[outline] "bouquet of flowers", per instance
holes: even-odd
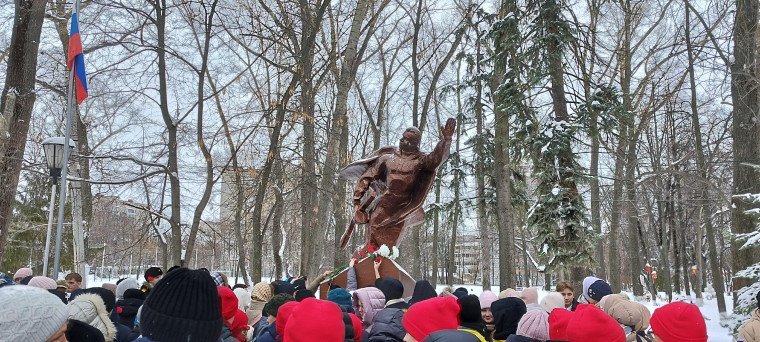
[[[395,260],[400,254],[399,250],[395,245],[391,248],[384,244],[378,248],[374,248],[372,245],[368,244],[364,249],[359,251],[350,258],[356,261],[356,262],[360,262],[368,258],[371,258],[375,261],[379,261],[382,256],[391,260]],[[330,279],[336,276],[348,268],[348,264],[336,269],[325,278]]]
[[[384,244],[376,249],[372,246],[368,244],[366,247],[367,253],[363,251],[359,251],[359,255],[362,259],[357,259],[356,256],[351,257],[358,261],[364,260],[366,258],[372,258],[376,261],[379,261],[381,256],[387,258],[391,260],[395,260],[399,254],[399,249],[394,245],[392,249]]]

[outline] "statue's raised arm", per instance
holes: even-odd
[[[442,138],[430,154],[419,152],[421,133],[416,127],[409,128],[403,133],[398,149],[391,147],[382,148],[366,158],[349,165],[341,171],[340,175],[345,179],[357,181],[353,198],[354,216],[342,240],[341,247],[345,247],[355,224],[368,224],[367,235],[367,243],[377,248],[384,244],[390,247],[397,245],[402,234],[406,228],[422,223],[425,219],[422,205],[433,183],[438,167],[448,157],[452,136],[456,127],[456,121],[450,117],[441,129]]]

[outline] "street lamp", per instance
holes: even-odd
[[[61,176],[61,171],[64,166],[62,161],[69,158],[64,158],[64,154],[65,148],[64,144],[66,140],[64,137],[51,137],[42,142],[43,149],[45,156],[47,165],[52,181],[47,232],[44,254],[43,265],[43,276],[47,276],[49,254],[53,217],[54,213],[55,197],[57,181]],[[75,145],[73,141],[69,139],[69,153]]]

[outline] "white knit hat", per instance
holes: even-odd
[[[5,339],[12,341],[44,342],[55,334],[66,322],[68,318],[68,309],[58,297],[40,288],[22,285],[0,287],[0,335]]]
[[[565,308],[563,296],[557,292],[549,292],[542,300],[540,304],[543,309],[549,314],[550,314],[552,310],[556,308],[560,308],[564,309]]]
[[[115,294],[116,296],[116,300],[120,300],[123,299],[125,292],[129,289],[140,289],[140,285],[138,281],[134,278],[129,277],[123,280],[117,285]]]

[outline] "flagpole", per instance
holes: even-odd
[[[74,75],[75,69],[73,66],[70,70],[68,82],[68,93],[67,108],[65,124],[65,137],[64,146],[63,163],[59,201],[58,218],[56,234],[55,256],[54,261],[53,273],[51,278],[58,279],[60,274],[60,256],[65,204],[66,196],[67,184],[68,166],[70,150],[71,122],[71,115],[73,108],[73,101]],[[75,0],[74,9],[74,13],[78,14],[79,8],[80,0]]]

